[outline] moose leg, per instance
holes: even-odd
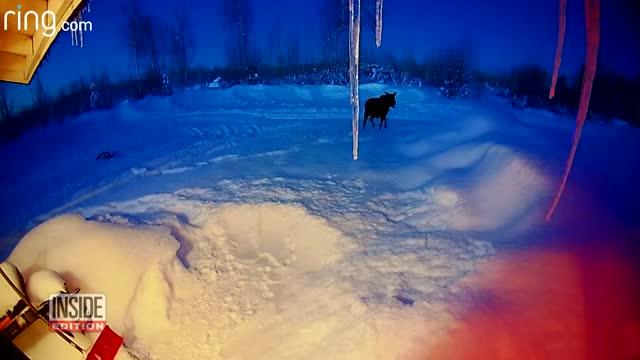
[[[368,120],[368,116],[365,116],[364,118],[363,127],[363,131],[365,128],[366,124]]]
[[[382,128],[383,123],[387,122],[386,121],[386,117],[382,117],[380,121],[379,130],[383,129]],[[386,128],[386,125],[385,126]]]

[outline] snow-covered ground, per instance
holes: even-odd
[[[18,141],[0,148],[3,161],[0,183],[0,252],[28,275],[43,266],[61,273],[71,288],[107,293],[109,322],[139,359],[328,359],[454,358],[467,348],[451,341],[486,344],[478,339],[494,336],[487,327],[487,311],[469,315],[474,303],[486,310],[502,302],[510,303],[509,319],[528,322],[540,316],[559,318],[559,325],[538,324],[540,328],[571,329],[586,315],[576,310],[573,294],[588,286],[576,280],[583,268],[564,258],[578,236],[583,249],[607,240],[615,263],[626,264],[619,254],[636,232],[639,195],[640,132],[625,125],[587,124],[570,183],[552,224],[541,223],[569,150],[574,121],[540,110],[514,110],[503,100],[491,96],[478,103],[444,99],[432,90],[364,85],[359,92],[363,99],[398,90],[396,109],[391,110],[388,129],[367,128],[360,132],[359,161],[352,161],[349,88],[334,86],[239,86],[224,90],[190,90],[172,97],[150,98],[109,110],[88,113],[70,121],[30,132]],[[589,341],[578,331],[581,341],[533,331],[544,342],[552,335],[557,342],[544,348],[547,358],[564,358]],[[639,337],[640,317],[633,311],[620,315],[633,344]],[[607,280],[610,295],[627,301],[628,294]],[[621,265],[609,274],[621,279],[636,273]],[[503,337],[516,336],[513,321],[504,321]],[[529,248],[550,247],[565,245],[562,255]],[[112,160],[95,160],[102,151],[120,151]],[[501,348],[505,356],[526,351],[515,346]],[[550,302],[555,308],[531,305]]]

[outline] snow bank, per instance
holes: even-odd
[[[179,245],[166,229],[155,227],[134,228],[130,226],[109,224],[87,221],[76,215],[65,215],[51,220],[39,226],[26,235],[15,248],[8,260],[14,263],[21,271],[27,280],[32,273],[42,269],[51,269],[60,274],[70,290],[80,287],[83,293],[103,293],[107,295],[107,310],[109,324],[130,343],[140,337],[148,336],[168,326],[168,314],[172,298],[171,283],[166,280],[167,273],[176,274],[181,270],[175,256]]]
[[[58,217],[36,228],[22,240],[9,258],[28,274],[44,266],[57,271],[73,286],[83,286],[83,291],[104,292],[108,297],[108,320],[118,332],[124,335],[126,347],[141,359],[286,359],[340,357],[353,359],[390,358],[402,355],[415,359],[416,351],[431,343],[429,335],[443,330],[451,320],[444,310],[444,297],[453,290],[452,284],[471,270],[476,262],[493,253],[490,244],[433,233],[426,237],[377,238],[376,231],[393,232],[397,224],[375,221],[369,226],[358,228],[373,213],[340,213],[339,209],[356,211],[364,205],[349,203],[354,195],[342,194],[334,190],[357,191],[353,186],[339,187],[323,195],[319,186],[307,184],[279,188],[276,180],[263,179],[247,183],[224,181],[227,190],[218,192],[202,189],[183,190],[175,194],[161,194],[82,210],[83,216],[99,220],[90,222],[76,215]],[[272,202],[277,199],[306,199],[334,204],[337,213],[328,212],[327,205],[309,203],[308,207],[321,209],[331,216],[330,221],[313,215],[299,204]],[[230,194],[250,197],[236,203],[223,202],[216,204],[208,197]],[[455,195],[445,192],[435,196],[443,206],[455,201]],[[332,224],[340,224],[359,238],[350,238]],[[393,204],[382,204],[376,211],[389,212]]]
[[[168,215],[150,217],[135,224],[123,217],[106,215],[100,218],[109,222],[88,221],[77,215],[60,216],[40,225],[24,237],[8,258],[21,269],[26,278],[41,269],[50,269],[59,273],[70,288],[80,287],[82,292],[107,294],[108,323],[125,338],[125,345],[143,359],[183,359],[185,353],[193,352],[192,359],[210,359],[218,353],[225,340],[234,328],[274,304],[286,301],[285,291],[289,285],[335,263],[341,256],[339,242],[342,235],[319,218],[313,217],[300,207],[276,204],[256,205],[226,205],[203,212],[192,211],[190,218]],[[265,316],[274,317],[273,313],[267,311]]]

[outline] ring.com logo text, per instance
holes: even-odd
[[[56,27],[57,21],[55,12],[48,10],[40,14],[33,10],[28,11],[24,13],[21,10],[22,6],[17,4],[17,11],[12,10],[6,11],[3,15],[3,27],[5,31],[29,31],[32,27],[36,32],[41,30],[44,37],[52,37],[56,35]],[[93,27],[91,21],[72,21],[61,24],[61,30],[65,32],[69,31],[74,32],[78,31],[83,32],[88,31],[92,31]]]

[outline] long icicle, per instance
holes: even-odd
[[[381,46],[382,38],[382,22],[383,4],[383,0],[377,0],[376,5],[376,45],[378,48]]]
[[[359,79],[358,75],[359,71],[359,59],[360,37],[360,0],[349,0],[350,20],[349,24],[350,36],[349,46],[350,60],[350,97],[352,109],[352,121],[353,143],[353,159],[358,160],[358,146],[359,102]]]
[[[584,73],[583,77],[581,97],[578,111],[576,128],[574,132],[571,150],[565,168],[561,183],[554,197],[551,207],[546,216],[546,222],[550,220],[558,204],[563,192],[570,172],[577,148],[584,123],[587,115],[593,83],[595,76],[600,39],[600,4],[599,0],[585,0],[585,20],[587,44]]]
[[[555,91],[560,67],[562,59],[562,53],[566,28],[566,0],[560,0],[559,2],[560,6],[559,11],[559,25],[558,40],[555,58],[552,80],[551,86],[550,88],[549,99],[552,99],[555,95]]]

